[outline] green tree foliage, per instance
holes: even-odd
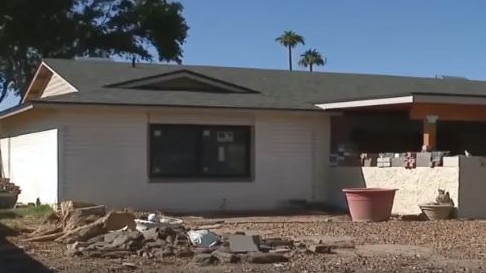
[[[4,97],[8,90],[13,90],[19,93],[25,91],[28,83],[32,77],[41,58],[105,57],[112,56],[119,56],[128,59],[150,61],[154,60],[181,63],[183,54],[182,47],[187,35],[188,27],[182,15],[183,6],[179,3],[162,0],[50,0],[46,1],[36,0],[0,0],[0,102]],[[148,48],[155,48],[156,54],[151,53]]]
[[[287,48],[288,48],[288,52],[289,70],[292,71],[292,49],[296,47],[299,44],[305,45],[304,37],[292,31],[284,31],[284,33],[280,36],[275,39],[275,41],[279,43],[283,46]]]
[[[299,65],[305,67],[309,67],[310,72],[313,72],[313,66],[324,66],[328,60],[320,54],[316,49],[309,49],[299,56],[301,56],[301,57],[299,61]]]

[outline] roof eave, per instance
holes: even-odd
[[[7,110],[0,112],[0,120],[28,111],[34,108],[33,104],[26,104],[11,108]]]

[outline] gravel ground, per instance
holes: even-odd
[[[160,261],[149,260],[131,256],[128,260],[112,259],[89,259],[77,257],[73,258],[64,256],[64,246],[51,243],[43,243],[29,244],[23,243],[21,237],[8,238],[15,246],[23,248],[28,255],[23,254],[19,251],[13,252],[14,246],[6,243],[0,245],[0,272],[78,272],[82,273],[95,272],[295,272],[448,272],[486,272],[486,221],[460,221],[456,220],[435,222],[419,222],[391,221],[383,223],[354,223],[347,221],[330,221],[313,217],[311,221],[275,222],[275,218],[249,222],[242,218],[237,221],[228,221],[214,232],[220,233],[230,231],[247,231],[251,233],[259,233],[266,237],[282,237],[295,238],[301,236],[323,235],[353,237],[358,247],[353,250],[338,250],[333,254],[310,255],[306,254],[295,254],[289,263],[264,265],[241,264],[209,266],[203,267],[196,265],[189,259],[177,259],[171,258]],[[125,262],[136,264],[135,269],[121,265]],[[30,266],[21,259],[39,261]],[[1,268],[10,268],[10,271],[5,271]]]

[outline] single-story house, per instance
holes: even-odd
[[[259,69],[150,64],[132,64],[108,61],[45,59],[40,65],[19,106],[0,114],[2,174],[22,188],[20,202],[32,202],[39,198],[42,203],[56,203],[67,199],[105,204],[110,206],[183,212],[210,211],[270,210],[283,208],[292,200],[329,203],[345,207],[340,190],[348,186],[383,186],[399,188],[394,212],[401,213],[413,211],[410,207],[434,197],[438,187],[450,191],[462,215],[478,217],[486,214],[486,205],[468,207],[468,202],[484,201],[486,186],[480,178],[486,174],[481,158],[449,157],[437,168],[418,166],[412,170],[393,165],[384,168],[360,165],[355,159],[347,160],[346,156],[362,153],[421,151],[422,147],[430,151],[450,151],[454,156],[467,150],[474,155],[486,155],[486,82],[452,78],[427,78],[331,73],[316,73]],[[467,178],[462,169],[473,168],[474,177]]]

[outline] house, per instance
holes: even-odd
[[[478,183],[461,181],[459,162],[467,162],[458,157],[450,159],[451,168],[418,168],[407,173],[405,168],[373,168],[367,171],[362,165],[342,165],[331,167],[330,156],[344,152],[339,158],[345,158],[345,147],[352,147],[354,152],[389,152],[420,151],[423,145],[427,150],[449,150],[457,154],[467,147],[474,155],[486,154],[486,147],[483,143],[486,136],[486,82],[446,78],[442,79],[351,74],[294,72],[274,70],[173,65],[139,64],[135,67],[125,63],[101,61],[45,59],[39,67],[20,105],[1,114],[0,121],[2,173],[22,188],[20,202],[31,202],[38,198],[44,203],[55,203],[69,199],[104,204],[111,206],[183,212],[207,211],[268,210],[284,208],[290,200],[305,200],[312,202],[342,203],[340,191],[341,187],[362,183],[384,182],[379,186],[402,187],[397,196],[399,208],[414,198],[430,198],[442,184],[448,185],[454,199],[459,203],[461,194],[460,183],[483,187]],[[401,179],[379,180],[390,176],[410,178],[417,177],[442,178],[408,190]],[[475,200],[476,188],[468,188],[468,199]],[[486,208],[473,212],[486,215]],[[385,185],[388,180],[396,184]]]

